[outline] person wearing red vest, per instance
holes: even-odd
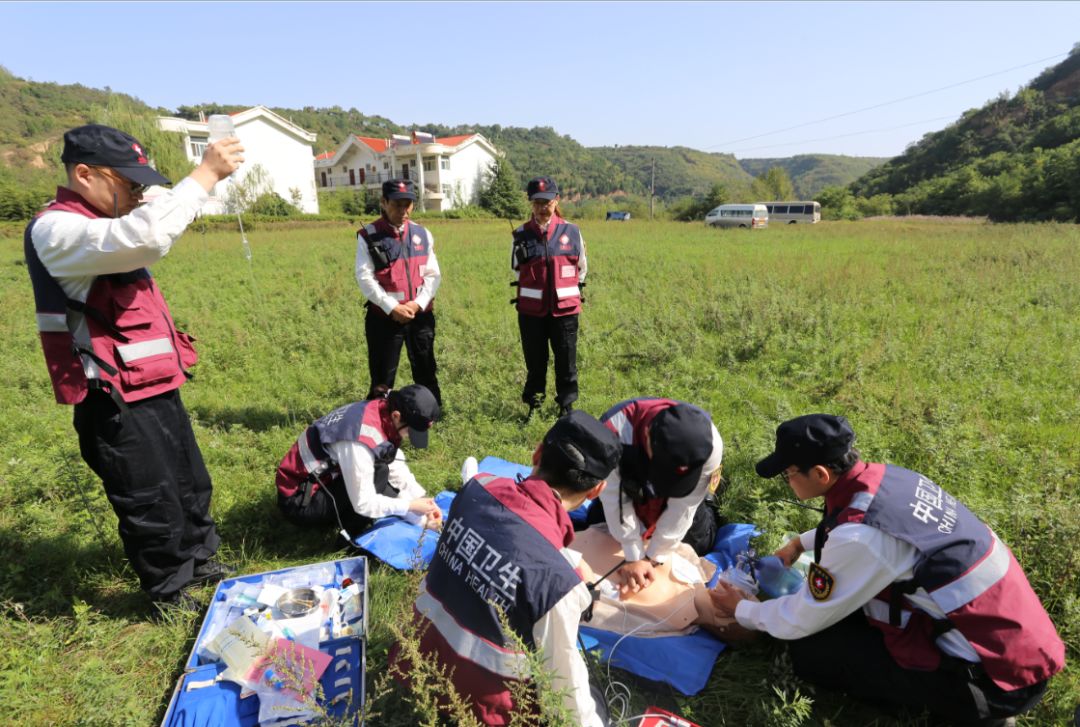
[[[614,434],[585,412],[575,411],[555,422],[533,454],[534,471],[520,482],[482,473],[471,477],[454,499],[433,559],[413,608],[421,653],[446,668],[458,693],[471,705],[478,720],[485,725],[506,725],[520,706],[514,704],[510,683],[528,678],[526,656],[503,635],[500,610],[521,642],[542,656],[553,677],[553,688],[564,691],[563,706],[575,725],[598,727],[606,723],[604,699],[590,687],[587,669],[577,645],[578,627],[583,612],[593,599],[577,568],[580,556],[567,549],[575,535],[568,512],[605,489],[605,479],[618,462],[619,446]],[[411,670],[396,646],[390,660],[397,674],[407,682]],[[531,723],[543,723],[540,714]]]
[[[74,405],[74,423],[83,459],[100,478],[118,520],[123,548],[145,591],[156,604],[195,605],[184,589],[191,582],[218,580],[232,570],[214,558],[220,540],[209,512],[212,485],[178,391],[197,357],[190,337],[175,327],[168,308],[147,267],[165,256],[205,202],[213,185],[236,170],[243,159],[241,143],[233,137],[209,146],[199,166],[183,181],[145,205],[139,204],[146,185],[171,183],[149,165],[147,150],[129,134],[106,126],[88,125],[65,132],[63,155],[68,185],[58,188],[56,199],[28,225],[24,238],[24,250],[34,292],[39,334],[57,402]]]
[[[723,443],[720,435],[708,414],[694,405],[665,398],[640,397],[617,403],[599,418],[619,439],[622,449],[618,467],[609,478],[609,486],[587,511],[586,524],[606,522],[609,531],[622,547],[626,562],[617,573],[621,593],[636,592],[647,587],[655,580],[655,564],[666,562],[679,542],[686,542],[701,556],[713,550],[719,525],[713,498],[720,483]]]
[[[538,177],[528,182],[527,191],[533,210],[532,218],[513,232],[511,266],[516,275],[518,322],[527,374],[521,400],[529,406],[526,422],[542,404],[545,399],[549,344],[554,357],[556,396],[560,417],[569,412],[578,398],[577,339],[582,298],[581,293],[587,270],[585,245],[579,228],[561,217],[558,210],[559,188],[551,177]]]
[[[403,342],[406,348],[414,380],[429,389],[441,407],[442,401],[434,349],[435,327],[433,301],[441,281],[441,275],[430,231],[409,220],[416,198],[414,183],[408,180],[390,180],[382,184],[382,217],[358,231],[355,273],[361,292],[366,299],[365,333],[371,382],[367,398],[375,399],[394,387]]]
[[[855,435],[845,417],[813,413],[782,423],[777,430],[775,451],[756,465],[760,477],[782,476],[800,501],[824,496],[824,516],[818,528],[790,541],[776,553],[788,566],[806,550],[815,553],[806,584],[796,593],[760,603],[743,598],[739,590],[721,585],[710,594],[719,611],[734,615],[740,626],[787,640],[796,675],[825,687],[843,690],[856,697],[901,706],[923,707],[940,717],[966,724],[1003,724],[1039,703],[1050,677],[1064,667],[1064,644],[1010,549],[962,503],[924,476],[896,466],[863,462],[853,446]]]
[[[344,405],[317,420],[304,431],[286,454],[278,468],[276,478],[279,508],[290,522],[301,527],[337,525],[345,539],[351,542],[378,519],[387,516],[396,516],[435,530],[441,525],[441,512],[409,470],[400,448],[406,431],[412,445],[420,449],[427,446],[430,426],[439,416],[438,405],[430,391],[423,386],[414,384],[388,393],[386,397]]]

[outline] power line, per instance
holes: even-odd
[[[831,136],[812,139],[806,139],[798,141],[756,146],[733,150],[730,153],[734,154],[743,152],[776,147],[788,146],[832,140],[860,135],[885,132],[953,118],[956,115],[949,115],[912,122],[888,128],[868,130],[853,132]]]
[[[768,136],[836,119],[841,118],[876,109],[939,92],[1007,73],[1068,55],[1067,52],[1057,54],[1006,69],[915,94],[842,113],[764,133],[725,142],[705,148],[706,151]]]

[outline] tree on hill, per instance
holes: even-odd
[[[669,209],[672,219],[680,221],[701,221],[710,210],[729,201],[729,196],[725,185],[717,183],[713,185],[708,194],[698,198],[689,197],[678,201]]]
[[[479,194],[479,206],[501,218],[514,220],[525,217],[528,213],[528,207],[525,197],[517,180],[517,176],[508,160],[499,158],[490,167],[487,183]]]
[[[778,166],[770,167],[763,175],[756,178],[752,185],[752,192],[755,200],[766,201],[773,201],[790,200],[795,198],[794,186],[786,170]]]

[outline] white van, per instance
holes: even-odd
[[[716,227],[733,227],[753,229],[761,229],[768,226],[768,212],[765,204],[725,204],[715,208],[708,213],[705,218],[705,224]]]

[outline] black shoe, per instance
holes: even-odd
[[[225,564],[213,557],[202,563],[195,566],[190,584],[207,584],[216,583],[226,578],[234,576],[237,572],[236,568]]]
[[[194,612],[201,612],[203,608],[202,604],[183,588],[173,593],[157,597],[152,600],[152,605],[156,608],[159,614],[163,614],[172,609]]]
[[[528,399],[522,399],[528,405],[529,409],[524,419],[524,423],[528,423],[531,419],[534,413],[541,408],[545,398],[545,394],[537,394]]]

